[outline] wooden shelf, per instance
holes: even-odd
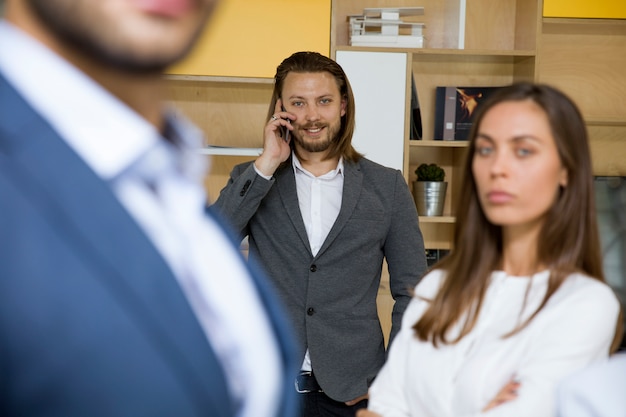
[[[209,76],[199,75],[188,75],[166,74],[165,79],[173,81],[207,82],[222,83],[252,84],[273,84],[275,79],[271,78],[240,77]]]
[[[468,56],[492,56],[515,57],[534,57],[537,51],[531,50],[507,50],[485,49],[462,49],[440,48],[407,48],[385,47],[370,47],[348,46],[337,46],[335,51],[351,51],[374,52],[405,52],[420,55]]]
[[[588,126],[626,126],[626,119],[616,118],[606,118],[604,119],[588,119],[585,121]]]
[[[616,25],[620,25],[622,26],[626,24],[626,20],[622,19],[618,19],[580,18],[556,18],[544,17],[542,21],[545,26],[545,24],[560,25],[574,25],[578,26],[585,25],[602,25],[607,26]]]
[[[445,140],[447,141],[441,140],[409,140],[409,147],[433,147],[456,148],[467,148],[469,145],[469,141],[451,141]]]
[[[230,147],[212,146],[208,146],[199,150],[199,153],[206,155],[238,156],[259,156],[262,152],[264,148],[242,148]]]
[[[456,217],[452,216],[419,216],[419,219],[420,223],[448,223],[452,224],[456,222]]]

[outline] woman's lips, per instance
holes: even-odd
[[[502,191],[497,190],[499,191],[491,191],[487,193],[487,198],[490,203],[495,204],[502,204],[507,203],[513,200],[513,196],[509,193]]]

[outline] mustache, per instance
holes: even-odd
[[[309,129],[322,128],[326,126],[326,124],[324,123],[308,123],[306,124],[298,126],[302,129]]]

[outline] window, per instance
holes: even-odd
[[[595,192],[596,202],[605,276],[608,284],[613,288],[621,303],[623,311],[626,312],[626,177],[608,176],[595,178]],[[622,342],[622,349],[626,349],[626,336]],[[626,314],[624,315],[624,326],[626,334]]]

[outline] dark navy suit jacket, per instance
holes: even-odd
[[[115,197],[111,190],[22,98],[0,74],[0,416],[90,417],[189,416],[225,417],[233,415],[222,369],[173,274],[151,242]],[[254,270],[255,283],[269,315],[281,348],[284,381],[280,417],[292,415],[295,405],[293,376],[297,369],[291,342],[291,333],[282,316],[282,311],[261,275]]]

